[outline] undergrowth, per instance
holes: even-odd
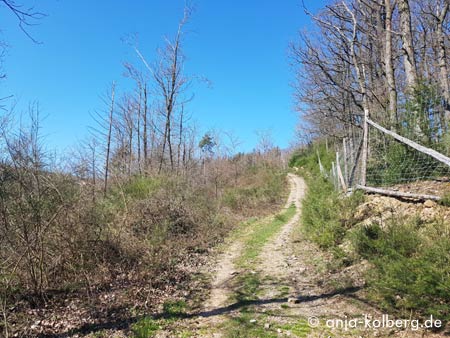
[[[308,191],[303,201],[302,228],[307,237],[323,249],[332,252],[338,266],[352,264],[364,259],[371,264],[365,275],[367,285],[368,297],[385,311],[396,313],[405,317],[416,316],[426,317],[431,314],[444,321],[450,321],[450,224],[443,221],[421,222],[415,217],[396,217],[386,220],[383,228],[375,223],[364,226],[358,224],[354,216],[359,205],[364,202],[364,195],[354,192],[349,198],[338,194],[329,180],[320,174],[317,157],[318,153],[326,170],[330,169],[329,164],[333,158],[333,153],[327,153],[324,144],[317,144],[295,154],[289,164],[298,168],[308,183]],[[450,198],[446,195],[441,204],[448,205]],[[346,250],[341,249],[346,244]]]
[[[261,208],[261,206],[272,206],[282,200],[286,191],[285,179],[286,175],[284,172],[270,168],[249,168],[245,176],[243,176],[237,181],[235,185],[226,189],[223,195],[223,203],[229,208],[236,212],[247,214],[256,208]]]
[[[100,188],[77,180],[69,175],[42,172],[39,176],[46,185],[26,184],[10,175],[1,182],[3,210],[4,216],[0,225],[0,290],[0,317],[17,316],[9,310],[20,300],[29,300],[29,306],[40,307],[51,294],[58,292],[58,301],[70,295],[87,302],[85,290],[99,290],[94,296],[100,293],[121,283],[131,287],[143,283],[147,289],[176,289],[187,287],[191,277],[185,267],[196,265],[201,255],[220,242],[236,224],[246,217],[265,215],[278,205],[286,191],[285,173],[280,169],[264,165],[255,164],[241,168],[239,174],[222,181],[217,187],[198,178],[173,175],[138,175],[112,181],[106,193],[94,189]],[[12,329],[5,321],[0,321],[0,332],[25,330],[19,325]],[[228,200],[241,195],[242,190],[251,192],[240,198],[237,206],[229,205]],[[146,335],[145,329],[154,330],[150,322],[135,329]],[[127,295],[124,302],[129,299],[138,304],[147,300]],[[24,231],[32,237],[33,243],[26,243],[20,231]],[[22,259],[21,252],[30,252],[29,259]],[[22,221],[29,225],[26,229],[19,227]],[[36,178],[32,174],[25,177],[31,181]],[[19,183],[23,185],[24,189],[18,189]],[[42,189],[38,194],[33,190]],[[100,308],[103,304],[93,304]]]

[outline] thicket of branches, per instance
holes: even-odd
[[[199,134],[188,113],[191,97],[189,85],[194,78],[185,74],[185,57],[183,53],[184,30],[191,12],[186,10],[173,39],[167,38],[164,45],[156,54],[155,62],[149,62],[136,46],[131,44],[139,60],[138,64],[124,63],[124,75],[135,83],[130,92],[120,92],[114,82],[104,96],[104,110],[96,113],[91,137],[63,160],[52,157],[40,135],[38,104],[30,104],[29,117],[13,113],[5,114],[0,124],[0,313],[0,331],[7,336],[18,332],[32,337],[29,319],[20,315],[30,307],[39,307],[50,301],[56,293],[62,300],[65,291],[71,290],[89,297],[121,280],[117,276],[128,276],[127,284],[140,283],[146,288],[174,285],[187,278],[187,270],[179,267],[194,253],[203,252],[222,239],[228,230],[245,216],[259,214],[280,202],[284,193],[283,154],[272,144],[267,134],[261,135],[258,147],[250,154],[238,153],[239,140],[230,133],[210,131],[204,135]],[[144,298],[145,307],[152,307]]]
[[[372,118],[388,128],[404,132],[410,137],[429,144],[441,141],[445,138],[450,117],[449,67],[448,51],[449,47],[449,2],[445,0],[346,0],[333,2],[317,13],[309,13],[316,26],[310,31],[300,33],[299,42],[291,47],[294,66],[298,71],[295,86],[295,96],[297,108],[308,125],[303,125],[310,138],[318,136],[348,137],[358,133],[365,111]]]

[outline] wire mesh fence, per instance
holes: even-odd
[[[342,143],[337,147],[336,158],[332,165],[329,176],[336,188],[345,191],[358,188],[370,191],[373,187],[378,192],[406,197],[439,199],[446,191],[449,185],[439,186],[438,182],[450,182],[450,152],[448,132],[437,133],[431,138],[419,133],[411,133],[407,136],[404,130],[392,131],[367,118],[367,133],[364,133],[364,128],[359,128],[352,132],[352,136],[343,139]],[[367,146],[364,150],[364,137],[367,137]]]
[[[428,180],[443,179],[450,176],[450,167],[429,155],[419,151],[395,139],[375,128],[369,128],[369,143],[367,163],[366,181],[368,186],[387,186],[408,183],[420,180]]]

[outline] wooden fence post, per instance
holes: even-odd
[[[361,164],[361,186],[366,186],[366,174],[367,168],[368,146],[368,123],[369,113],[368,109],[365,109],[364,112],[363,133],[363,140]]]

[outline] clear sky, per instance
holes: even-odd
[[[30,101],[39,100],[42,113],[46,118],[43,125],[46,142],[61,151],[75,144],[87,135],[87,126],[93,124],[90,113],[103,108],[100,98],[112,81],[116,81],[119,89],[126,90],[129,83],[123,77],[123,62],[140,63],[132,48],[122,42],[123,37],[138,32],[140,49],[148,60],[156,59],[156,48],[163,45],[163,36],[173,36],[183,11],[184,0],[132,0],[128,1],[108,0],[20,0],[16,2],[32,6],[48,15],[38,26],[30,27],[28,31],[43,44],[35,44],[21,32],[14,17],[0,4],[0,37],[10,45],[4,66],[8,78],[0,83],[0,98],[13,93],[19,101],[18,109],[24,109]],[[271,129],[276,145],[287,147],[292,139],[297,117],[293,111],[292,90],[289,85],[293,78],[290,70],[287,50],[289,42],[295,40],[297,32],[310,24],[309,18],[303,13],[301,0],[231,0],[227,1],[207,0],[195,0],[195,11],[187,28],[189,32],[185,39],[186,73],[203,76],[212,82],[212,89],[202,83],[194,83],[192,89],[196,95],[188,109],[203,131],[213,128],[231,131],[243,141],[241,150],[250,150],[255,146],[257,137],[254,131]],[[324,1],[305,0],[305,4],[313,11]]]

